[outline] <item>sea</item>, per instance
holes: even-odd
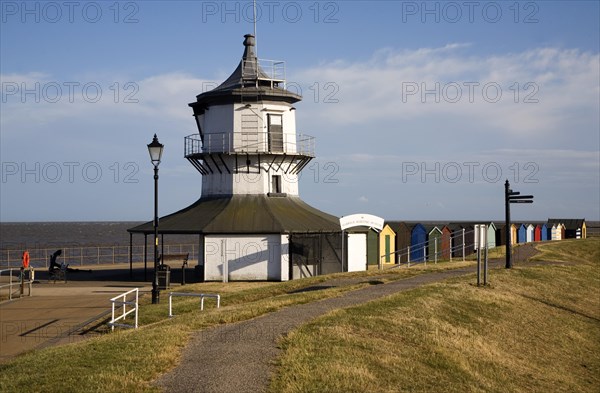
[[[129,248],[130,236],[127,230],[144,222],[103,221],[101,222],[10,222],[0,223],[0,267],[8,267],[20,266],[23,252],[27,250],[30,254],[32,267],[47,266],[49,255],[59,249],[63,251],[61,258],[68,263],[83,264],[125,263],[129,261]],[[162,247],[167,247],[171,252],[188,251],[196,253],[198,242],[197,236],[173,235],[164,235]],[[132,239],[134,258],[134,262],[143,260],[144,234],[134,234]],[[149,249],[152,245],[152,236],[148,236],[146,240]]]

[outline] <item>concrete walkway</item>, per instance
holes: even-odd
[[[279,354],[277,340],[299,326],[334,310],[359,305],[389,295],[447,279],[474,273],[476,266],[465,268],[425,274],[380,285],[375,285],[347,293],[342,296],[287,308],[249,320],[233,324],[224,325],[197,332],[183,353],[180,364],[173,370],[156,381],[156,385],[168,392],[210,392],[227,393],[250,392],[255,393],[265,391],[270,374],[273,370],[273,362]],[[533,247],[521,246],[515,254],[514,263],[526,260],[537,252]],[[490,261],[490,267],[504,267],[504,260]],[[327,281],[320,285],[328,285]]]
[[[33,284],[32,295],[0,303],[0,364],[24,352],[48,346],[72,342],[83,339],[85,335],[80,335],[81,329],[87,322],[97,319],[111,309],[110,298],[136,287],[143,293],[149,292],[150,288],[147,282],[139,281],[129,281],[129,266],[118,265],[92,266],[92,272],[84,271],[69,274],[68,282],[47,282],[47,272],[43,271],[36,272],[37,283]],[[137,280],[143,279],[143,268],[136,266],[133,278]],[[25,294],[29,293],[26,287]]]

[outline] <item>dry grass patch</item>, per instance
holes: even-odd
[[[544,247],[549,252],[574,256],[578,264],[540,266],[493,271],[491,276],[492,288],[478,288],[472,285],[474,278],[463,278],[419,288],[361,306],[337,311],[304,326],[282,341],[283,354],[279,360],[279,367],[270,387],[271,392],[309,392],[313,391],[344,392],[436,391],[443,392],[510,392],[533,391],[597,392],[600,385],[600,314],[598,240]]]

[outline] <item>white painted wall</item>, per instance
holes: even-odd
[[[231,139],[226,139],[225,144],[227,148],[234,148],[234,140],[236,146],[241,143],[242,125],[242,115],[252,115],[257,119],[256,126],[257,132],[267,134],[267,114],[276,114],[282,116],[284,140],[284,147],[288,153],[296,153],[296,139],[295,110],[289,110],[292,106],[286,103],[274,103],[264,102],[259,104],[254,103],[248,108],[243,103],[211,106],[200,119],[204,134],[204,147],[215,149],[219,147],[223,137],[223,133],[230,133]],[[246,156],[238,156],[237,165],[237,171],[233,170],[236,166],[235,157],[224,155],[223,158],[233,173],[217,172],[203,176],[202,183],[202,196],[227,195],[266,194],[271,192],[272,176],[276,175],[281,177],[281,192],[294,196],[298,196],[298,176],[284,173],[289,166],[289,161],[280,165],[279,155],[276,163],[269,168],[274,156],[262,155],[260,166],[256,155],[250,153],[248,157],[251,161],[249,174],[246,162]],[[266,149],[266,140],[260,136],[258,143],[265,143],[260,150]],[[214,163],[208,159],[207,164],[214,169]],[[220,159],[215,158],[220,165]]]
[[[363,233],[350,233],[347,240],[348,242],[348,272],[359,271],[365,271],[367,264],[367,234]]]
[[[235,173],[236,164],[235,157],[227,155],[222,158],[233,173],[228,173],[223,169],[223,173],[219,173],[214,168],[214,164],[211,160],[207,164],[212,167],[215,173],[203,176],[202,181],[202,196],[227,195],[264,195],[271,192],[271,176],[278,175],[281,177],[281,192],[286,193],[292,196],[298,196],[298,175],[285,174],[289,163],[284,163],[280,169],[278,164],[272,166],[269,171],[269,166],[273,156],[266,155],[262,155],[261,169],[259,170],[257,157],[250,155],[251,164],[249,174],[247,169],[245,156],[238,156],[237,167],[237,173]],[[217,158],[218,163],[221,164],[220,159]]]
[[[295,110],[290,110],[292,106],[286,103],[275,103],[263,102],[261,103],[254,103],[248,108],[243,104],[236,104],[232,109],[234,113],[234,130],[237,134],[242,132],[242,115],[253,115],[257,120],[258,132],[266,133],[268,124],[268,114],[282,115],[282,120],[284,139],[286,152],[293,153],[296,151],[294,144],[296,143],[296,125]],[[266,142],[266,140],[261,139],[261,142]]]
[[[526,242],[533,242],[534,240],[534,232],[535,228],[533,225],[529,224],[526,229]]]
[[[205,112],[203,118],[203,130],[205,134],[229,133],[233,132],[234,126],[234,104],[225,104],[223,105],[214,105],[209,107]]]
[[[228,280],[264,280],[287,281],[289,276],[289,243],[286,235],[273,234],[273,235],[206,235],[204,251],[205,257],[205,280],[210,281],[223,281],[223,270],[228,271]],[[225,262],[227,266],[223,267]]]

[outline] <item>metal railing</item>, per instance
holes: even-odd
[[[457,254],[464,262],[465,258],[467,245],[465,240],[467,235],[471,235],[475,231],[465,231],[464,229],[455,234],[454,231],[450,237],[450,247],[447,249],[442,249],[439,244],[438,237],[430,240],[401,249],[388,254],[381,255],[379,264],[380,268],[384,265],[383,260],[385,257],[392,256],[397,260],[401,260],[402,256],[407,256],[407,260],[406,264],[409,268],[411,263],[422,263],[426,264],[428,261],[436,263],[444,254],[448,254],[450,262]],[[431,244],[434,248],[434,252],[428,253]],[[403,263],[395,263],[393,267],[398,267]],[[422,251],[422,256],[419,252],[415,253],[415,250]],[[415,258],[415,254],[419,254]]]
[[[38,248],[28,249],[30,256],[30,266],[37,268],[49,268],[49,256],[59,248],[62,250],[62,255],[59,257],[61,262],[73,266],[77,265],[81,266],[93,264],[109,264],[128,263],[131,249],[132,261],[135,263],[144,261],[144,245],[134,245],[130,250],[130,246],[106,246]],[[158,247],[164,250],[164,254],[174,254],[189,253],[191,259],[197,259],[198,244],[165,244]],[[20,267],[22,264],[22,258],[23,250],[10,249],[12,250],[0,250],[0,266],[13,267]],[[147,261],[153,261],[153,252],[150,244],[147,245]]]
[[[20,289],[19,292],[20,296],[23,295],[25,285],[29,286],[28,287],[28,296],[31,296],[32,289],[32,285],[34,280],[34,270],[31,268],[25,269],[17,268],[1,269],[0,272],[0,290],[4,288],[8,288],[8,299],[12,301],[13,291],[13,287],[17,285]],[[8,282],[5,282],[3,278],[8,278]],[[18,273],[13,276],[13,271]],[[27,272],[27,279],[24,277]],[[9,273],[3,276],[7,272]]]
[[[242,59],[242,78],[245,80],[252,80],[256,79],[272,81],[279,83],[283,83],[285,89],[286,71],[285,61],[262,59]]]
[[[204,307],[204,301],[205,297],[215,298],[217,303],[215,307],[220,308],[220,295],[216,294],[191,293],[186,292],[169,292],[169,317],[173,317],[174,315],[172,312],[172,296],[189,297],[200,297],[201,300],[200,305],[200,310],[202,311]]]
[[[113,332],[115,326],[130,328],[138,328],[138,310],[139,288],[134,288],[134,289],[114,297],[109,300],[112,304],[112,314],[111,319],[108,324]],[[134,325],[116,322],[122,319],[125,320],[127,316],[132,313],[135,313],[134,320]],[[115,305],[122,309],[121,315],[115,317]],[[127,296],[135,292],[135,301],[127,301]],[[133,307],[127,310],[127,306]]]
[[[193,134],[184,138],[184,153],[186,157],[202,153],[225,153],[229,154],[238,153],[279,153],[294,154],[315,157],[315,138],[311,136],[303,134],[295,135],[285,134],[277,136],[269,135],[269,133],[261,131],[251,132],[245,131],[238,133],[230,132],[208,133],[204,135],[204,140],[203,142],[199,134]]]

